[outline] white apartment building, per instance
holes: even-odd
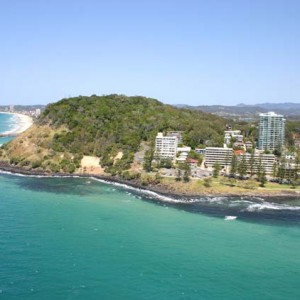
[[[229,145],[232,139],[233,138],[234,138],[236,142],[243,142],[243,135],[241,135],[241,131],[239,130],[226,130],[228,131],[224,131],[224,143],[225,145]]]
[[[176,157],[178,142],[178,138],[175,136],[163,136],[163,133],[159,132],[156,137],[155,150],[155,155],[156,155],[161,158],[168,158],[174,160]]]
[[[260,114],[259,127],[259,131],[258,148],[261,150],[270,150],[272,151],[278,148],[280,148],[284,145],[285,137],[285,120],[283,115],[279,115],[273,112],[264,113]]]
[[[177,137],[178,141],[178,144],[182,144],[183,142],[182,131],[168,131],[167,134],[167,136]]]
[[[276,158],[275,155],[271,154],[265,154],[255,153],[253,158],[254,162],[254,172],[258,171],[257,170],[257,167],[261,159],[262,168],[263,167],[268,175],[273,173],[274,163],[276,162]],[[248,173],[250,173],[250,168],[251,154],[247,153],[243,154],[239,156],[240,161],[244,155],[245,157],[245,159],[248,166]]]
[[[207,147],[205,153],[205,164],[207,167],[211,167],[215,164],[213,163],[219,163],[219,165],[223,167],[225,166],[229,166],[231,163],[233,153],[233,149],[231,148],[210,147],[209,147]]]

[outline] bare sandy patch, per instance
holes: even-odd
[[[114,159],[114,163],[115,163],[117,159],[122,159],[123,155],[123,152],[119,151],[121,152],[117,152],[119,153],[116,155]]]
[[[93,156],[83,156],[82,160],[81,161],[81,168],[79,169],[79,173],[84,173],[101,175],[105,174],[104,170],[105,169],[101,167],[99,163],[100,163],[100,158]]]

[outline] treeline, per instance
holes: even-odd
[[[295,151],[296,147],[295,145],[295,141],[296,139],[300,139],[300,122],[299,120],[295,121],[290,121],[290,120],[286,122],[286,144],[289,150],[290,149],[291,151]]]

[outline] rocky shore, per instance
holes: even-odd
[[[30,170],[10,165],[6,162],[0,162],[0,171],[8,172],[8,173],[25,175],[30,176],[53,177],[68,177],[93,178],[103,180],[107,182],[122,184],[138,189],[142,191],[151,191],[159,194],[163,196],[171,197],[176,199],[180,199],[185,198],[186,200],[198,197],[258,197],[266,199],[273,199],[284,200],[285,198],[294,199],[300,199],[300,195],[299,191],[289,190],[283,190],[274,192],[269,190],[254,190],[248,191],[243,194],[235,192],[223,194],[218,190],[212,191],[211,190],[198,193],[191,192],[187,191],[179,192],[175,192],[166,185],[161,183],[153,185],[149,185],[145,186],[138,180],[125,180],[119,177],[113,176],[92,174],[88,173],[51,173],[45,172],[38,170]]]

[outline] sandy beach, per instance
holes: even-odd
[[[17,123],[16,121],[17,125],[16,128],[13,129],[4,133],[6,135],[16,135],[21,133],[27,130],[33,123],[33,121],[31,117],[23,114],[15,113],[4,112],[0,112],[1,113],[9,114],[14,115],[17,119],[18,117]]]

